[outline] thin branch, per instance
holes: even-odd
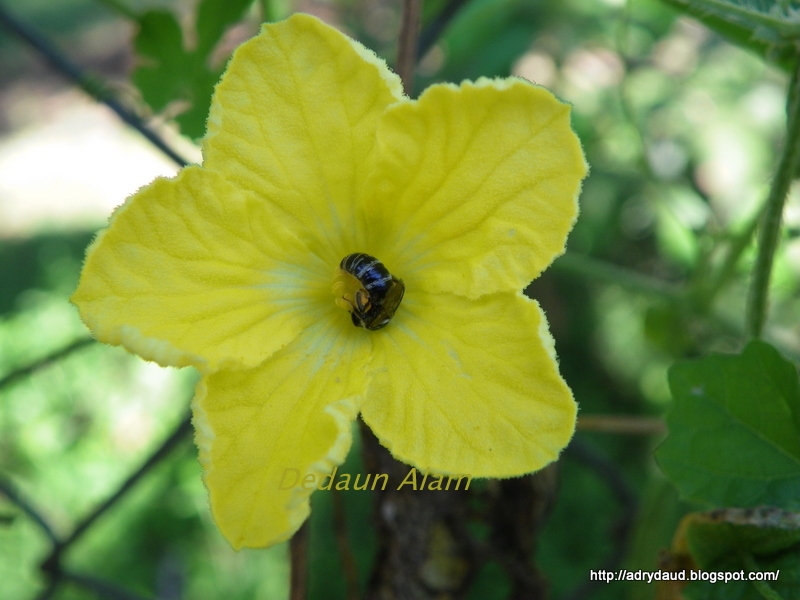
[[[290,576],[290,591],[289,600],[306,600],[307,596],[308,572],[308,539],[309,521],[307,520],[296,532],[291,539],[289,545],[291,569]]]
[[[45,568],[53,569],[52,565],[57,564],[63,551],[80,538],[95,521],[122,498],[127,491],[189,435],[192,429],[190,416],[180,421],[178,425],[155,452],[132,474],[127,479],[111,496],[78,524],[68,538],[56,545],[48,558],[44,562]]]
[[[624,559],[630,533],[633,527],[638,506],[638,502],[635,494],[621,473],[619,467],[590,445],[574,437],[572,441],[564,451],[566,455],[576,459],[591,469],[604,481],[622,509],[620,517],[613,529],[611,537],[614,545],[611,551],[599,568],[608,571],[616,571]],[[599,586],[599,582],[586,577],[582,583],[568,596],[568,600],[578,600],[589,597],[590,591]]]
[[[397,55],[395,70],[402,80],[404,91],[407,96],[412,97],[413,92],[414,74],[416,64],[420,24],[421,12],[421,0],[403,0],[403,6],[401,28],[399,36]]]
[[[744,252],[750,244],[764,213],[765,205],[758,211],[741,231],[733,236],[730,242],[723,262],[711,279],[710,284],[707,289],[707,296],[704,300],[706,306],[711,306],[718,293],[731,280],[735,273],[739,262]]]
[[[767,301],[774,257],[779,241],[784,204],[800,160],[800,59],[798,57],[789,87],[787,113],[787,133],[779,165],[771,187],[760,226],[758,238],[758,250],[748,297],[747,312],[747,331],[749,337],[760,339],[767,314]]]
[[[422,58],[430,50],[453,19],[469,0],[450,0],[447,4],[431,23],[422,30],[419,39],[417,54],[418,60]]]
[[[96,77],[90,76],[85,73],[77,66],[61,54],[58,49],[14,17],[0,4],[0,23],[25,41],[34,48],[55,68],[98,101],[103,103],[116,113],[123,121],[138,131],[150,142],[181,167],[185,166],[189,163],[173,150],[132,111],[121,104]]]
[[[346,587],[346,596],[347,600],[359,600],[360,597],[357,567],[349,539],[346,521],[345,507],[341,492],[332,486],[331,491],[333,506],[333,520],[335,537],[345,579]]]
[[[43,531],[54,545],[58,544],[59,540],[54,531],[47,521],[37,509],[20,495],[11,481],[0,474],[0,492],[4,495],[15,505],[32,519]]]
[[[34,362],[14,370],[0,378],[0,389],[12,384],[38,370],[49,365],[86,346],[96,341],[90,337],[86,337],[78,339],[40,359]]]
[[[609,262],[578,253],[568,252],[553,263],[552,268],[584,277],[617,284],[625,288],[644,294],[677,301],[681,296],[679,288],[674,285],[635,271],[618,266]]]
[[[578,417],[576,430],[585,431],[621,434],[644,435],[662,435],[666,433],[666,427],[664,421],[658,418],[618,415],[582,415]]]

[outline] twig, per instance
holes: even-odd
[[[469,0],[450,0],[444,8],[429,25],[424,28],[420,34],[417,53],[417,60],[421,59],[429,51],[452,20]]]
[[[86,346],[96,341],[90,337],[86,337],[78,339],[40,359],[34,362],[14,370],[0,378],[0,389],[15,382],[20,379]]]
[[[95,521],[118,501],[140,479],[185,438],[189,435],[192,430],[190,417],[185,417],[155,452],[132,474],[127,479],[110,497],[79,523],[68,537],[62,542],[55,544],[54,548],[43,564],[43,570],[50,572],[57,571],[61,553],[82,536],[85,532]]]
[[[604,481],[623,510],[618,522],[614,525],[612,538],[614,543],[613,549],[603,562],[600,568],[608,571],[616,571],[624,558],[629,535],[634,523],[638,505],[637,499],[633,491],[624,478],[616,465],[588,444],[574,437],[572,441],[565,451],[565,454],[581,462],[590,468]],[[576,600],[587,598],[591,590],[599,585],[599,581],[593,581],[588,577],[568,596],[568,600]]]
[[[681,295],[680,291],[676,286],[638,272],[615,265],[609,262],[578,253],[568,252],[553,263],[552,268],[559,271],[571,273],[589,278],[617,284],[625,288],[644,294],[674,300],[680,299]]]
[[[784,205],[791,184],[795,176],[800,158],[800,59],[798,57],[789,87],[787,110],[787,133],[777,172],[774,177],[760,226],[758,238],[758,251],[748,296],[747,313],[747,332],[749,337],[760,338],[767,314],[767,301],[774,257],[778,244]]]
[[[666,433],[666,426],[662,419],[647,417],[619,415],[583,415],[578,417],[576,430],[583,431],[640,435],[661,435]]]
[[[357,567],[349,540],[346,520],[345,507],[341,492],[332,486],[331,492],[333,507],[333,520],[335,537],[345,579],[346,587],[346,596],[347,600],[359,600],[360,597]]]
[[[744,252],[749,246],[763,216],[766,206],[763,206],[751,219],[741,231],[732,237],[726,254],[722,264],[712,278],[707,292],[706,305],[710,307],[719,292],[735,274],[737,266]]]
[[[306,521],[297,531],[291,539],[289,544],[291,569],[290,574],[290,591],[289,600],[306,600],[307,595],[308,573],[308,537],[309,523],[307,519]]]
[[[59,540],[54,531],[42,514],[21,496],[11,481],[0,474],[0,492],[4,495],[14,504],[34,521],[44,532],[54,545],[58,544]]]
[[[403,0],[402,20],[398,43],[397,57],[395,65],[395,70],[402,80],[404,91],[407,96],[412,97],[413,93],[414,73],[416,63],[421,13],[421,0]]]
[[[50,43],[15,18],[0,4],[0,23],[24,40],[34,48],[54,67],[98,101],[103,103],[110,108],[126,123],[137,130],[150,142],[181,167],[185,166],[189,163],[173,150],[133,112],[117,101],[101,82],[97,78],[85,74],[80,68],[65,57]]]

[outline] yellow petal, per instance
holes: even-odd
[[[496,291],[520,290],[564,251],[565,240],[578,214],[577,199],[587,168],[578,138],[570,127],[570,109],[547,90],[519,79],[489,80],[484,78],[474,83],[435,85],[427,89],[417,101],[400,102],[387,110],[378,130],[379,158],[367,203],[376,255],[404,269],[396,275],[406,278],[412,271],[425,290],[450,292],[473,298]]]
[[[283,541],[293,534],[309,514],[309,495],[320,485],[322,476],[344,461],[351,442],[351,424],[357,413],[366,384],[366,368],[370,360],[369,339],[362,330],[323,321],[302,333],[293,343],[256,369],[245,371],[220,371],[206,376],[200,385],[193,405],[198,444],[213,515],[218,526],[234,548],[267,546]],[[301,485],[307,476],[306,489]]]
[[[330,267],[323,264],[319,273],[307,266],[307,250],[281,223],[277,208],[233,187],[214,173],[195,166],[183,170],[175,180],[159,179],[133,196],[113,215],[109,228],[100,234],[88,253],[78,288],[71,300],[79,307],[80,315],[101,342],[123,345],[136,354],[164,365],[215,368],[225,365],[238,368],[257,365],[288,342],[323,313],[330,313]]]
[[[282,217],[295,231],[310,231],[309,248],[334,267],[345,254],[363,249],[364,220],[359,201],[372,159],[378,118],[388,105],[403,97],[400,81],[373,52],[309,15],[295,15],[280,23],[264,25],[260,34],[237,49],[215,93],[203,147],[204,167],[221,172],[232,184],[269,199],[284,210]]]
[[[511,477],[536,470],[556,459],[573,434],[577,408],[569,389],[558,373],[553,342],[539,305],[518,293],[499,293],[472,300],[449,294],[428,294],[409,290],[402,306],[391,323],[373,337],[375,377],[370,384],[368,399],[361,408],[364,420],[396,458],[426,471],[484,477]]]

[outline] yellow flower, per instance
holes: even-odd
[[[310,488],[277,489],[286,468],[319,478],[344,460],[350,446],[352,423],[359,413],[394,456],[424,471],[502,478],[534,471],[554,460],[573,434],[576,406],[558,371],[553,342],[539,306],[520,291],[560,253],[577,214],[577,196],[587,169],[578,139],[570,128],[570,110],[545,89],[516,78],[431,86],[416,102],[404,97],[399,80],[374,53],[311,16],[299,15],[268,26],[236,51],[216,91],[203,144],[203,165],[186,167],[175,179],[159,179],[128,199],[90,249],[74,302],[96,337],[166,366],[195,366],[202,374],[193,404],[196,438],[215,520],[234,548],[266,546],[287,539],[308,516]],[[378,258],[405,286],[405,296],[389,325],[375,332],[355,326],[332,294],[332,280],[343,257],[358,251]]]

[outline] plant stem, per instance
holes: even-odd
[[[773,263],[779,240],[783,210],[786,198],[800,159],[800,105],[798,87],[800,83],[800,59],[795,65],[788,93],[787,114],[787,134],[781,159],[767,199],[759,230],[758,241],[758,251],[748,297],[747,314],[747,334],[749,338],[760,338],[767,315],[767,301]]]
[[[401,30],[399,36],[395,69],[402,81],[405,94],[412,97],[420,26],[421,10],[421,0],[404,0],[403,5]]]
[[[290,562],[290,589],[289,600],[306,600],[307,596],[308,568],[308,538],[309,522],[307,519],[292,537],[289,542]]]
[[[705,290],[702,306],[706,309],[710,308],[718,294],[735,275],[737,266],[744,252],[749,246],[764,213],[764,206],[760,209],[740,232],[732,236],[723,263],[711,277],[711,282]]]
[[[345,505],[341,492],[335,488],[331,488],[331,493],[333,508],[333,512],[334,532],[338,550],[346,585],[346,600],[359,600],[360,596],[359,589],[359,582],[356,561],[350,544],[346,520]]]
[[[630,415],[580,415],[575,428],[580,431],[588,431],[621,434],[644,435],[662,435],[666,433],[666,427],[664,421],[659,418]]]
[[[569,252],[556,260],[552,266],[556,270],[575,274],[584,277],[617,284],[627,289],[648,295],[674,300],[678,300],[681,294],[676,286],[626,268],[620,267],[609,262],[578,253]]]
[[[581,463],[592,471],[601,479],[621,508],[617,522],[613,525],[610,537],[612,548],[599,567],[603,571],[615,571],[624,563],[630,538],[636,519],[638,508],[638,500],[636,494],[615,462],[611,460],[593,446],[576,436],[572,440],[565,450],[564,455]],[[587,576],[574,590],[566,596],[566,600],[580,600],[591,597],[593,590],[603,585]]]
[[[441,11],[425,28],[420,34],[417,52],[417,56],[418,60],[425,56],[451,22],[457,15],[462,8],[467,4],[468,0],[450,0]]]

